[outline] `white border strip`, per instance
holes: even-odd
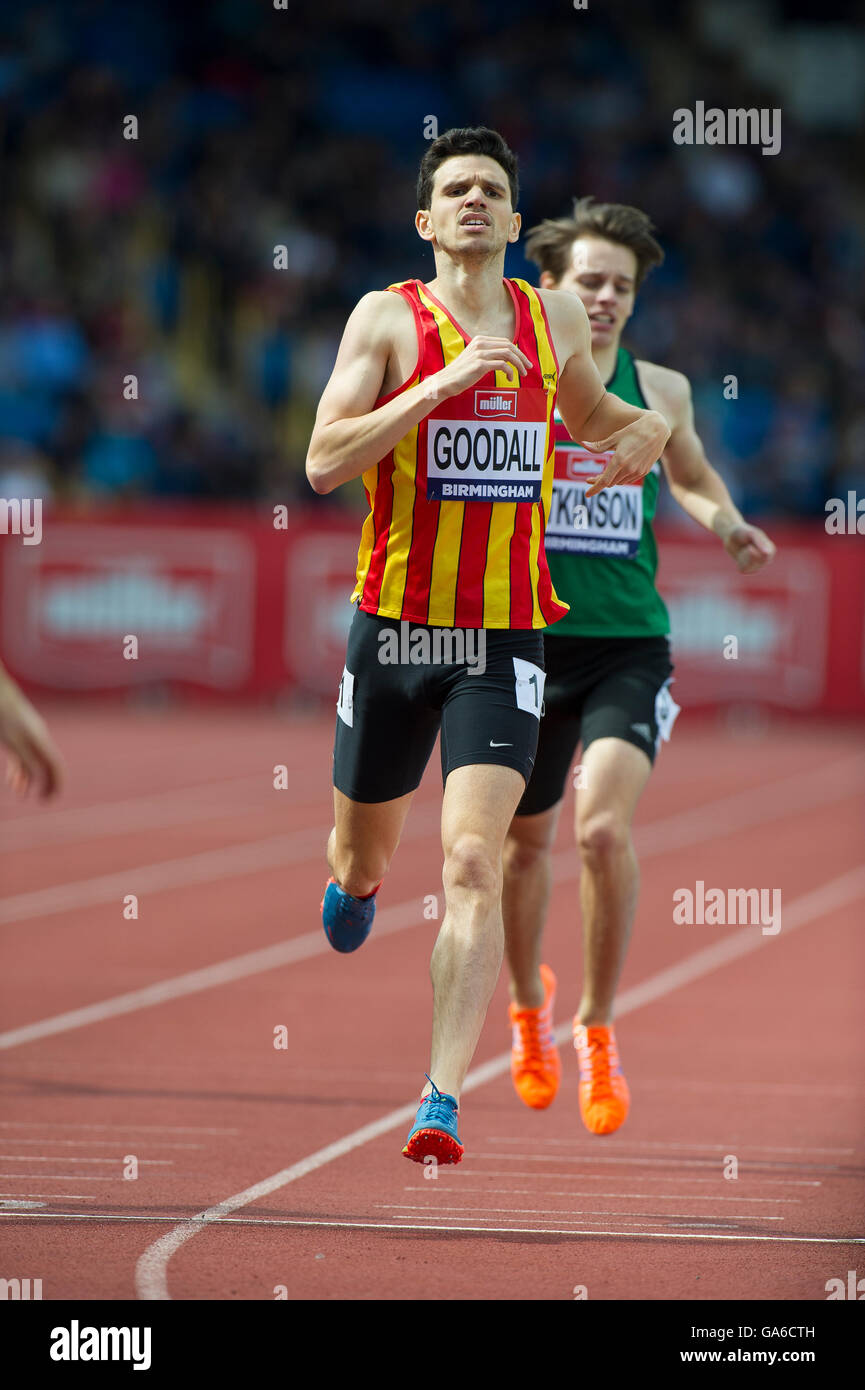
[[[136,1297],[150,1301],[170,1300],[166,1268],[173,1254],[202,1229],[229,1216],[232,1212],[274,1192],[412,1120],[416,1111],[416,1101],[392,1112],[198,1214],[151,1244],[140,1257],[135,1270]],[[616,1016],[622,1016],[677,989],[681,985],[708,974],[727,962],[749,953],[778,938],[763,936],[758,928],[744,927],[726,940],[700,951],[621,994]],[[781,937],[800,927],[865,895],[865,867],[860,867],[830,881],[793,902],[785,910]],[[510,1070],[510,1050],[470,1071],[462,1089],[466,1093]],[[374,1229],[371,1223],[332,1222],[325,1221],[288,1224],[339,1226],[343,1228]],[[691,1239],[762,1239],[766,1237],[687,1235],[657,1237]],[[559,1044],[570,1038],[572,1025],[569,1020],[554,1031]],[[863,1243],[857,1239],[850,1242],[816,1237],[814,1243]],[[618,1234],[612,1231],[604,1233],[563,1231],[559,1234]],[[384,1228],[411,1229],[401,1224]],[[485,1228],[448,1228],[472,1231]],[[796,1237],[775,1237],[787,1240],[800,1240]]]
[[[387,1222],[356,1222],[322,1219],[286,1218],[247,1218],[225,1217],[218,1224],[228,1226],[325,1227],[338,1229],[439,1231],[444,1233],[460,1231],[484,1234],[515,1234],[617,1237],[628,1239],[644,1239],[741,1240],[777,1243],[850,1245],[865,1245],[865,1237],[816,1237],[763,1234],[752,1235],[707,1233],[699,1230],[684,1233],[631,1231],[505,1227],[494,1228],[465,1226],[461,1227]],[[33,1220],[118,1222],[123,1223],[170,1223],[176,1220],[175,1216],[136,1215],[66,1212],[0,1211],[0,1218]]]

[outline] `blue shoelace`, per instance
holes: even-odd
[[[424,1077],[429,1081],[433,1089],[432,1094],[424,1099],[424,1103],[429,1108],[424,1123],[438,1122],[447,1124],[448,1129],[453,1121],[455,1112],[453,1102],[445,1098],[432,1081],[428,1074]]]

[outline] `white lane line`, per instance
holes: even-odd
[[[589,1190],[584,1192],[576,1191],[566,1194],[575,1197],[608,1197],[623,1200],[659,1200],[682,1201],[684,1194],[678,1193],[667,1195],[660,1193],[628,1192],[598,1192]],[[733,1196],[689,1194],[687,1200],[701,1200],[715,1202],[749,1202],[763,1204],[801,1204],[802,1198],[785,1199]],[[473,1190],[484,1190],[479,1187]],[[464,1190],[460,1184],[460,1191]],[[548,1193],[542,1195],[554,1195]]]
[[[707,838],[716,841],[767,821],[809,810],[848,797],[861,797],[865,756],[847,756],[805,777],[801,773],[727,796],[718,800],[636,827],[634,835],[635,847],[639,857],[666,851],[674,839],[676,849],[697,843]],[[776,800],[779,793],[785,797],[785,808],[779,811]],[[566,852],[575,857],[573,849]]]
[[[700,1200],[736,1200],[731,1198],[702,1197],[698,1194],[687,1194],[683,1192],[667,1194],[653,1192],[637,1193],[623,1193],[616,1191],[583,1191],[546,1189],[541,1191],[534,1187],[524,1189],[511,1187],[501,1188],[489,1188],[484,1185],[472,1185],[460,1183],[459,1188],[460,1193],[481,1192],[487,1195],[527,1195],[536,1199],[562,1196],[570,1198],[584,1197],[599,1198],[604,1197],[617,1200],[623,1200],[635,1198],[652,1201],[671,1200],[685,1201]],[[403,1191],[417,1193],[417,1187],[405,1187]],[[761,1200],[761,1199],[740,1199],[738,1200]]]
[[[40,1181],[67,1180],[72,1180],[78,1183],[90,1181],[103,1183],[121,1181],[129,1181],[122,1178],[116,1178],[105,1175],[86,1176],[79,1173],[72,1174],[22,1173],[15,1173],[11,1174],[1,1173],[0,1181],[35,1179]],[[162,1175],[166,1177],[174,1178],[180,1175]]]
[[[121,1161],[118,1157],[77,1157],[65,1155],[12,1155],[0,1154],[0,1161],[15,1161],[52,1163],[61,1160],[66,1163],[82,1164],[86,1163],[115,1165]],[[173,1165],[175,1160],[138,1159],[139,1166],[152,1166]]]
[[[20,1146],[34,1144],[60,1146],[110,1147],[115,1150],[118,1146],[116,1141],[92,1139],[84,1140],[58,1139],[43,1136],[39,1138],[28,1139],[17,1136],[13,1136],[15,1143]],[[209,1146],[203,1144],[181,1143],[155,1140],[151,1138],[147,1141],[153,1148],[163,1148],[204,1150]],[[64,1155],[53,1155],[53,1160],[60,1160]],[[32,1158],[32,1155],[18,1156],[18,1158]],[[68,1161],[72,1162],[77,1160],[69,1157]]]
[[[689,1159],[675,1157],[668,1160],[660,1158],[649,1157],[642,1159],[637,1157],[591,1156],[586,1154],[572,1155],[562,1153],[550,1154],[534,1154],[486,1153],[482,1152],[471,1153],[471,1161],[489,1160],[494,1161],[527,1161],[539,1163],[549,1163],[570,1162],[576,1164],[586,1163],[603,1166],[645,1167],[652,1166],[668,1170],[673,1164],[677,1168],[698,1168],[704,1170],[714,1167],[720,1169],[720,1165],[714,1165],[707,1159]],[[821,1165],[821,1170],[833,1172],[836,1165]]]
[[[0,1199],[4,1200],[16,1198],[22,1198],[26,1199],[35,1198],[50,1198],[51,1201],[68,1200],[76,1200],[88,1202],[96,1201],[96,1197],[77,1194],[47,1194],[45,1193],[16,1192],[12,1193],[0,1193]]]
[[[239,809],[235,804],[215,801],[215,797],[236,797],[259,790],[263,797],[280,796],[272,787],[272,777],[262,761],[262,773],[193,784],[114,801],[105,801],[53,811],[38,809],[32,812],[13,810],[9,815],[0,815],[0,839],[4,852],[35,847],[60,841],[75,842],[92,835],[109,836],[152,827],[162,828],[235,813]],[[683,767],[675,773],[667,770],[663,785],[668,789],[688,781],[692,775],[691,768]],[[205,805],[198,804],[205,797]],[[260,809],[267,809],[263,801]]]
[[[167,889],[213,882],[222,879],[254,873],[306,859],[324,844],[320,831],[309,829],[289,835],[275,835],[266,839],[238,844],[142,866],[134,866],[114,873],[26,892],[0,900],[0,925],[15,923],[122,899],[124,894],[151,895]]]
[[[433,1212],[429,1205],[376,1203],[373,1205],[385,1210],[419,1212],[426,1212],[436,1219],[446,1217],[450,1211],[457,1216],[471,1217],[487,1211],[494,1214],[535,1215],[548,1219],[558,1216],[579,1216],[590,1217],[593,1213],[599,1217],[620,1216],[648,1217],[660,1219],[705,1219],[706,1213],[662,1213],[621,1211],[602,1209],[566,1209],[498,1208],[456,1206],[449,1208],[436,1206]],[[748,1220],[781,1221],[785,1219],[782,1215],[771,1215],[756,1217],[752,1214],[724,1213],[728,1220]]]
[[[601,1230],[514,1228],[450,1227],[437,1226],[430,1224],[404,1225],[394,1222],[357,1222],[312,1218],[246,1218],[226,1217],[218,1221],[219,1226],[327,1227],[340,1229],[397,1230],[439,1231],[449,1233],[455,1230],[481,1234],[511,1234],[631,1237],[634,1232],[618,1230]],[[671,1239],[725,1239],[777,1243],[848,1245],[865,1245],[865,1237],[816,1237],[774,1234],[770,1233],[751,1235],[720,1235],[699,1233],[678,1235],[670,1232],[646,1232],[636,1238]],[[70,1212],[32,1213],[0,1211],[0,1219],[34,1219],[161,1224],[174,1224],[177,1216],[128,1215]],[[196,1230],[201,1228],[200,1218],[196,1217]],[[172,1233],[162,1239],[170,1239]]]
[[[114,997],[0,1034],[0,1051],[162,1003],[322,954],[331,950],[321,929],[154,984],[130,993]],[[375,931],[367,944],[368,950],[383,936],[420,925],[418,898],[377,911]],[[694,826],[701,823],[705,827],[697,838],[715,839],[710,806],[737,807],[742,827],[748,823],[748,812],[761,811],[762,803],[752,803],[749,793],[710,804],[686,819],[687,843],[694,843]],[[642,851],[642,858],[677,849],[680,843],[670,838],[674,826],[676,834],[686,833],[679,815],[644,826],[645,833],[661,832]],[[561,879],[578,877],[576,855],[570,849],[553,857],[554,875]],[[421,809],[407,827],[404,836],[424,831],[424,813]],[[740,949],[730,947],[736,936],[707,949],[722,952],[731,948],[736,955],[752,948],[744,942]],[[799,779],[787,779],[769,786],[789,796],[793,787],[799,788]],[[111,875],[112,880],[123,878],[123,892],[135,891],[123,875]],[[621,996],[617,1011],[620,1017],[631,990]],[[555,1034],[559,1043],[565,1040],[564,1024]],[[438,808],[426,808],[428,820],[433,809],[438,824]],[[789,929],[790,908],[786,911],[783,924]],[[784,814],[779,803],[775,805],[776,814]],[[744,930],[748,932],[760,932],[759,926]],[[809,895],[796,901],[805,904]],[[848,875],[835,881],[841,885]],[[760,936],[763,941],[776,938]]]
[[[681,1227],[704,1229],[735,1230],[739,1229],[730,1222],[717,1221],[683,1220],[676,1221],[671,1218],[667,1224],[670,1228]],[[656,1223],[643,1220],[620,1220],[628,1213],[611,1213],[617,1220],[618,1225],[638,1230]],[[501,1216],[486,1217],[467,1213],[464,1219],[492,1223],[502,1220]],[[585,1217],[582,1224],[603,1226],[606,1219]],[[418,1216],[402,1216],[396,1213],[394,1220],[408,1223],[419,1220]],[[460,1217],[443,1214],[431,1219],[447,1221],[458,1221]],[[548,1218],[541,1217],[537,1218],[543,1221]],[[665,1216],[659,1219],[666,1221]]]
[[[249,810],[248,804],[237,807],[236,799],[247,793],[261,792],[261,809],[267,809],[266,797],[280,795],[273,787],[272,774],[263,763],[261,773],[184,787],[145,796],[44,813],[0,824],[0,833],[4,852],[39,847],[60,842],[79,842],[91,837],[103,838],[151,828],[168,828],[201,820],[233,815],[240,810]]]
[[[329,828],[304,830],[124,870],[117,873],[31,891],[0,900],[0,925],[16,922],[115,900],[127,893],[148,894],[196,883],[207,883],[280,866],[322,854]],[[865,758],[846,758],[819,770],[806,779],[799,774],[712,801],[690,811],[658,819],[635,829],[635,845],[642,858],[733,834],[747,828],[856,794],[860,789],[860,773],[865,770]],[[426,834],[440,823],[440,808],[437,803],[415,807],[403,833],[403,841]],[[553,876],[558,882],[578,875],[577,857],[572,847],[553,856]]]
[[[134,866],[106,875],[54,885],[0,899],[0,926],[68,912],[75,909],[120,900],[126,894],[151,895],[174,888],[209,883],[283,867],[319,856],[324,868],[324,850],[331,827],[310,827],[253,841],[232,844],[216,849],[141,866]],[[403,834],[403,840],[428,834],[432,825],[439,826],[440,814],[437,807],[420,807]]]
[[[616,1175],[608,1174],[599,1175],[583,1174],[519,1173],[504,1172],[499,1173],[483,1173],[488,1178],[493,1176],[550,1180],[558,1177],[571,1181],[608,1181]],[[751,1178],[748,1180],[740,1176],[736,1183],[741,1187],[759,1186],[762,1180],[769,1186],[788,1185],[816,1187],[822,1186],[822,1182],[800,1180]],[[484,1184],[472,1186],[465,1183],[461,1175],[459,1182],[459,1191],[478,1191],[495,1192],[514,1191],[537,1192],[536,1188],[524,1189],[490,1189]],[[677,1187],[690,1184],[697,1184],[718,1186],[718,1178],[695,1178],[682,1176],[677,1172],[675,1176]],[[665,1182],[669,1181],[669,1175],[654,1177],[650,1174],[639,1174],[640,1182],[650,1181]],[[418,1190],[417,1185],[406,1185],[403,1190],[414,1192]],[[593,1195],[620,1195],[619,1193],[609,1194],[598,1193]],[[547,1193],[543,1195],[564,1195]]]
[[[324,1147],[306,1158],[205,1210],[160,1238],[145,1250],[135,1268],[136,1297],[146,1300],[168,1300],[167,1265],[173,1253],[202,1229],[225,1218],[232,1212],[270,1194],[414,1119],[416,1105],[406,1105]],[[708,948],[630,989],[621,996],[617,1013],[619,1017],[675,990],[679,985],[708,974],[729,960],[761,948],[770,939],[745,926],[725,942]],[[783,939],[801,926],[865,894],[865,868],[860,868],[830,881],[793,902],[785,911]],[[511,1064],[510,1050],[470,1071],[462,1088],[466,1093],[508,1072]],[[556,1029],[556,1041],[560,1044],[571,1037],[571,1020]]]
[[[320,928],[314,931],[149,986],[0,1034],[0,1050],[10,1049],[30,1042],[154,1006],[301,961],[332,950]],[[422,924],[422,901],[417,899],[380,910],[376,916],[376,939]]]
[[[751,1154],[764,1153],[826,1154],[849,1155],[856,1153],[854,1148],[797,1147],[750,1144],[746,1146],[737,1145],[737,1154],[743,1156],[741,1162],[749,1161]],[[658,1141],[646,1141],[633,1151],[640,1153],[645,1149],[658,1148],[665,1150],[678,1150],[686,1152],[703,1151],[725,1154],[729,1151],[729,1141],[725,1144],[686,1143]],[[582,1147],[587,1154],[594,1152],[593,1145],[581,1139],[559,1138],[539,1138],[536,1143],[574,1147]],[[523,1142],[521,1138],[512,1136],[488,1136],[485,1142],[510,1144]],[[616,1145],[626,1151],[633,1145]],[[820,1092],[821,1096],[825,1094],[825,1089],[821,1087]],[[813,1088],[809,1088],[809,1094],[814,1095]]]
[[[601,1175],[534,1172],[486,1171],[481,1176],[510,1179],[530,1179],[537,1183],[556,1180],[576,1182],[591,1181],[614,1181],[617,1175],[609,1173]],[[679,1184],[698,1182],[711,1183],[717,1186],[720,1179],[695,1179],[680,1177],[677,1172],[675,1180]],[[630,1175],[637,1178],[640,1182],[656,1180],[662,1182],[670,1181],[668,1174],[654,1180],[650,1174]],[[591,1193],[587,1191],[580,1193],[572,1193],[571,1195],[619,1196],[624,1194],[617,1192]],[[512,1189],[488,1189],[480,1184],[474,1189],[465,1188],[460,1181],[460,1190],[474,1190],[503,1191]],[[538,1188],[512,1190],[542,1192],[546,1195],[564,1195],[560,1194],[553,1194]],[[652,1194],[661,1200],[660,1194]],[[730,1200],[719,1197],[715,1200]],[[415,1188],[406,1188],[405,1190],[418,1190]],[[699,1199],[695,1193],[694,1200]],[[823,1185],[816,1182],[815,1186]]]
[[[715,1078],[704,1084],[694,1079],[656,1077],[643,1082],[644,1088],[664,1089],[697,1090],[704,1094],[712,1092],[734,1091],[738,1094],[761,1095],[769,1092],[776,1095],[813,1098],[813,1087],[783,1082],[774,1085],[770,1082],[760,1083],[744,1082],[740,1084]],[[821,1095],[829,1098],[843,1100],[858,1100],[865,1096],[865,1087],[861,1086],[829,1084],[821,1090]],[[789,1151],[798,1152],[800,1148],[794,1147]]]
[[[211,1135],[239,1135],[243,1131],[233,1128],[216,1128],[195,1126],[147,1125],[117,1123],[113,1124],[66,1122],[47,1122],[43,1120],[23,1121],[12,1121],[0,1120],[0,1128],[34,1128],[47,1129],[112,1131],[162,1133],[195,1133]]]

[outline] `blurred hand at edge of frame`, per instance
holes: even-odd
[[[46,798],[56,794],[62,786],[64,772],[62,759],[42,719],[15,682],[0,664],[0,740],[7,750],[6,781],[13,791],[25,796],[33,783],[37,786],[41,797]]]

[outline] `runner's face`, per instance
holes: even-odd
[[[591,324],[592,350],[617,344],[626,323],[633,311],[635,299],[636,256],[629,248],[597,237],[584,236],[573,243],[570,265],[558,283],[549,287],[576,293],[584,304]]]
[[[510,189],[506,173],[496,160],[484,155],[459,155],[445,160],[435,173],[430,209],[417,212],[416,224],[420,235],[444,250],[462,255],[490,256],[502,252],[508,243],[517,241],[521,220],[520,215],[512,211]]]

